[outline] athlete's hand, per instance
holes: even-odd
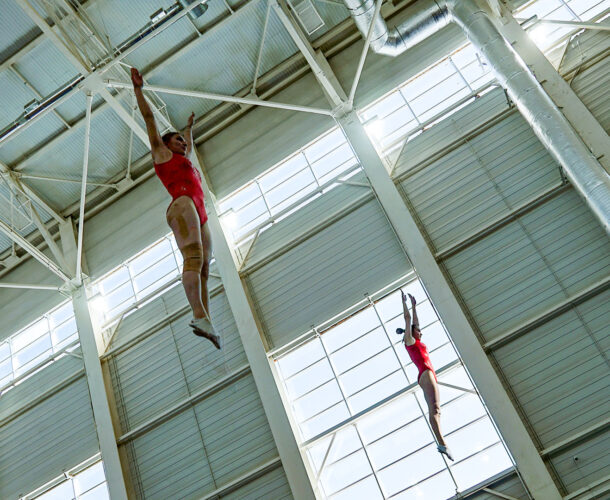
[[[406,302],[407,297],[401,288],[400,293],[401,291],[401,296],[403,303],[407,303]]]
[[[191,114],[188,119],[187,122],[187,126],[185,127],[189,128],[192,127],[194,119],[195,114],[193,113],[195,112],[191,112]]]
[[[131,70],[131,77],[134,88],[141,88],[143,85],[143,78],[142,76],[137,69],[132,67]]]
[[[409,296],[411,303],[411,305],[414,306],[416,305],[416,301],[415,297],[410,294],[407,295]]]

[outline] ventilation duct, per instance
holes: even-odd
[[[392,56],[400,54],[452,22],[458,25],[472,44],[488,61],[497,80],[506,90],[543,145],[562,167],[573,186],[583,197],[608,234],[609,233],[610,205],[610,177],[571,126],[567,120],[543,89],[525,63],[491,21],[487,13],[472,0],[419,0],[405,11],[406,20],[389,30],[381,14],[375,16],[375,0],[343,0],[363,37],[367,36],[371,22],[373,27],[370,47],[377,53]]]

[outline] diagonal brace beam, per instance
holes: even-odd
[[[0,231],[6,234],[7,236],[18,244],[52,272],[58,276],[64,281],[69,282],[71,278],[54,262],[26,239],[14,230],[2,220],[0,220]]]
[[[303,55],[333,106],[337,107],[344,106],[348,100],[347,96],[336,78],[332,70],[328,67],[328,63],[320,51],[315,51],[305,35],[290,12],[286,4],[283,0],[269,0],[272,4],[273,9],[289,34]]]

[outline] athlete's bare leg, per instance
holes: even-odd
[[[209,300],[208,280],[209,278],[209,267],[212,251],[212,244],[209,226],[206,221],[201,227],[200,234],[201,232],[201,239],[203,251],[203,263],[201,273],[201,300],[206,312],[207,311],[210,315]]]
[[[429,421],[438,444],[442,446],[446,446],[446,443],[440,429],[440,402],[438,386],[433,373],[429,370],[425,370],[422,374],[419,380],[419,384],[423,391],[429,412]]]
[[[204,260],[201,242],[201,233],[199,219],[194,203],[189,197],[182,196],[173,201],[167,212],[167,221],[172,230],[184,260],[184,264],[182,276],[182,282],[187,298],[192,310],[194,318],[198,319],[206,316],[202,299],[201,274]]]

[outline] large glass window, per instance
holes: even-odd
[[[562,20],[569,21],[587,21],[604,14],[610,6],[609,0],[534,0],[523,6],[514,13],[515,17],[522,19],[529,19],[536,16],[540,19]],[[566,40],[568,34],[574,32],[574,27],[564,25],[537,23],[528,28],[528,33],[541,50],[546,51],[563,39]]]
[[[109,495],[102,461],[97,461],[89,460],[62,475],[62,476],[39,488],[33,492],[23,497],[24,500],[109,500]]]
[[[326,498],[447,498],[512,467],[513,463],[433,307],[428,300],[418,280],[413,280],[402,288],[420,299],[417,307],[423,338],[438,375],[442,413],[442,429],[456,462],[447,462],[438,452],[428,420],[427,406],[417,383],[417,371],[394,329],[404,326],[400,295],[398,290],[367,306],[354,315],[275,359],[286,396],[299,432],[298,439],[316,476],[320,490]]]
[[[78,343],[78,335],[71,301],[65,301],[4,341],[0,343],[0,393],[12,387],[13,380],[27,373],[33,372],[36,367],[41,365],[54,355],[68,347],[75,347]]]
[[[488,66],[470,44],[466,44],[439,61],[429,66],[423,71],[362,110],[360,116],[371,138],[382,156],[386,156],[400,148],[402,144],[465,105],[487,88],[494,79]]]
[[[91,285],[89,299],[93,311],[103,328],[107,327],[118,319],[130,308],[140,301],[149,298],[159,290],[178,282],[182,266],[182,257],[172,234],[170,233],[114,269]]]
[[[342,131],[335,127],[299,150],[232,194],[220,201],[219,206],[220,217],[231,234],[233,240],[236,245],[248,240],[259,230],[263,230],[273,222],[280,220],[291,212],[312,199],[313,192],[319,194],[333,187],[333,180],[353,175],[359,168],[358,163]]]

